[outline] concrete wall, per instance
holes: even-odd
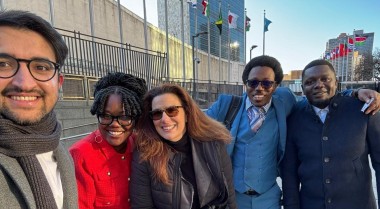
[[[49,2],[52,1],[54,5],[54,25],[55,27],[71,31],[78,31],[84,34],[91,35],[90,12],[90,0],[3,0],[3,7],[6,9],[11,9],[28,10],[41,16],[50,22],[50,17]],[[117,1],[111,0],[92,0],[93,4],[93,15],[94,19],[93,32],[94,36],[118,42],[120,42],[119,22],[118,13]],[[210,71],[208,68],[208,61],[207,53],[200,53],[195,56],[200,58],[201,62],[197,67],[196,79],[201,80],[224,81],[236,83],[241,81],[240,75],[244,67],[244,63],[232,63],[231,71],[228,75],[228,62],[224,58],[219,71],[219,58],[211,55],[210,66]],[[183,73],[182,54],[182,41],[169,35],[169,61],[170,77],[175,80],[182,79],[184,74],[186,79],[193,79],[192,53],[191,45],[185,44],[185,74]],[[131,44],[138,47],[145,48],[143,19],[134,14],[126,8],[122,6],[122,23],[123,43]],[[148,49],[155,51],[166,52],[166,40],[165,32],[148,23],[147,40],[148,38]]]
[[[57,106],[56,104],[55,110],[58,119],[62,126],[63,130],[61,136],[64,140],[67,148],[68,147],[79,139],[84,137],[84,134],[89,133],[97,129],[98,123],[97,125],[97,120],[95,116],[91,115],[90,110],[92,102],[82,101],[58,101]],[[65,139],[65,138],[74,136],[78,136],[73,138]]]

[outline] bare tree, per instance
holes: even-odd
[[[373,63],[374,67],[373,71],[374,77],[377,81],[380,81],[380,49],[378,48],[376,48],[374,53],[373,56]]]
[[[363,54],[358,65],[356,65],[354,73],[354,80],[356,81],[360,81],[360,80],[364,81],[368,81],[373,79],[380,80],[380,52],[379,48],[376,48],[373,54],[367,53]]]

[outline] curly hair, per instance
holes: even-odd
[[[153,169],[153,175],[156,180],[167,184],[169,183],[167,170],[167,166],[169,158],[169,154],[171,149],[167,144],[162,141],[161,137],[156,130],[152,120],[149,115],[149,113],[152,109],[152,102],[155,97],[165,94],[175,94],[181,101],[181,105],[183,106],[187,119],[186,127],[187,133],[193,140],[202,141],[212,141],[217,140],[229,143],[231,139],[231,136],[228,130],[221,123],[210,118],[206,115],[202,111],[190,96],[186,90],[179,86],[174,84],[164,84],[160,86],[152,89],[144,96],[143,107],[143,113],[140,120],[137,125],[138,132],[136,142],[136,148],[140,153],[141,161],[147,161]]]
[[[280,84],[282,81],[284,76],[283,75],[283,71],[280,62],[275,58],[270,56],[264,55],[260,55],[262,56],[258,56],[250,60],[245,67],[242,76],[242,80],[244,84],[246,84],[249,74],[252,69],[253,68],[259,66],[264,67],[262,66],[268,67],[273,69],[275,76],[275,80],[276,84]]]
[[[142,101],[143,97],[147,90],[147,88],[145,80],[132,75],[119,72],[111,73],[101,78],[95,85],[94,96],[94,101],[90,111],[92,115],[98,115],[103,113],[105,108],[106,103],[108,98],[111,94],[116,94],[121,96],[122,101],[125,114],[130,116],[136,120],[138,119],[142,112]]]

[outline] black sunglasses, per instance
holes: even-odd
[[[180,108],[183,106],[171,106],[164,109],[161,109],[150,111],[149,114],[152,120],[160,120],[162,118],[163,114],[164,111],[169,117],[173,117],[177,116],[179,111],[178,108]]]
[[[247,86],[251,87],[252,88],[257,88],[259,84],[265,89],[269,89],[274,85],[275,81],[263,80],[264,81],[254,80],[247,80],[246,82]]]

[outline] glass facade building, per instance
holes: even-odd
[[[209,7],[210,31],[210,54],[219,57],[219,35],[221,38],[221,58],[228,59],[228,46],[230,43],[230,61],[244,62],[244,36],[245,30],[244,26],[245,16],[245,0],[208,0]],[[193,8],[191,4],[184,0],[182,0],[184,5],[184,10],[183,14],[184,18],[184,24],[185,42],[191,45],[192,37],[198,33],[201,32],[207,31],[208,25],[208,18],[202,14],[203,11],[202,0],[197,0],[197,8]],[[180,24],[181,18],[178,11],[180,11],[180,1],[176,0],[167,0],[168,8],[168,13],[171,17],[168,18],[168,30],[170,34],[181,40],[181,29]],[[194,39],[196,48],[208,53],[208,35],[201,35]],[[165,0],[158,0],[158,17],[159,28],[165,32],[164,4]],[[233,29],[228,27],[228,10],[238,16],[237,21],[237,28]],[[219,17],[219,6],[221,6],[221,10],[223,21],[221,37],[218,28],[215,24]],[[230,42],[228,41],[228,37],[230,37]],[[229,31],[230,36],[227,35]]]

